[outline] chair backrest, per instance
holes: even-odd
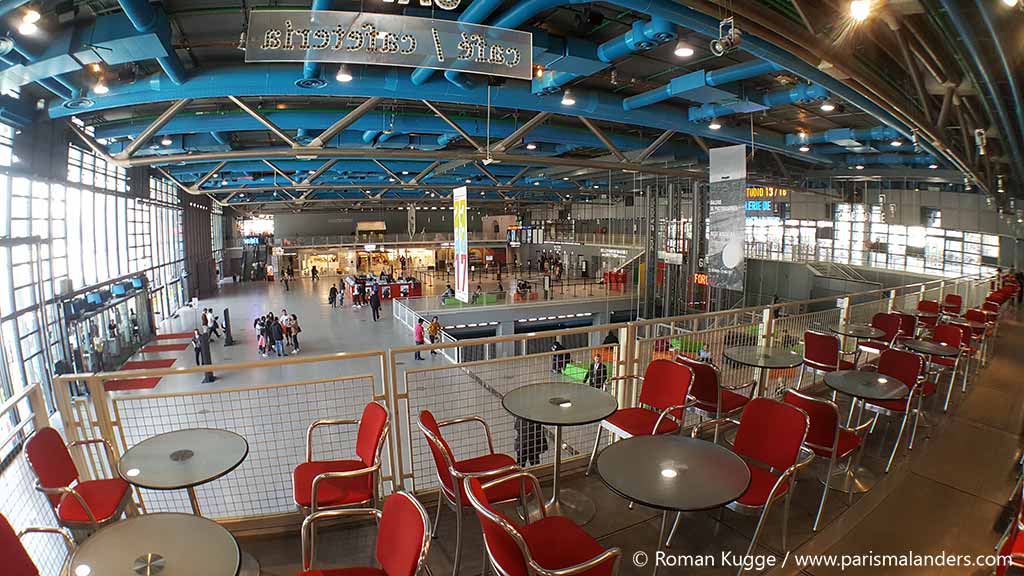
[[[988,321],[988,317],[984,310],[973,308],[966,311],[964,317],[967,321],[972,322],[986,323]]]
[[[879,358],[877,370],[878,374],[891,376],[903,382],[910,388],[914,388],[924,369],[924,360],[922,356],[908,351],[890,349],[882,352]]]
[[[990,301],[995,302],[999,304],[1003,304],[1007,298],[1006,294],[999,292],[992,292],[986,297],[986,301]]]
[[[46,427],[38,430],[29,438],[26,444],[26,454],[30,464],[39,479],[39,485],[44,488],[60,488],[70,486],[78,480],[79,474],[61,435],[54,428]],[[56,506],[60,500],[60,495],[54,494],[47,494],[52,505]]]
[[[4,576],[39,576],[38,570],[20,541],[15,531],[4,516],[0,514],[0,557],[4,566]]]
[[[872,326],[881,330],[885,333],[882,337],[875,340],[886,342],[890,344],[894,341],[900,330],[901,322],[898,315],[890,313],[876,313],[872,318]]]
[[[801,445],[805,442],[809,426],[808,417],[800,408],[772,399],[762,397],[751,400],[744,409],[734,442],[734,449],[736,453],[772,467],[781,473],[797,462]]]
[[[365,407],[361,417],[357,433],[356,448],[356,453],[365,466],[369,467],[373,465],[382,446],[388,423],[388,412],[382,405],[376,402],[370,402]]]
[[[503,576],[527,576],[527,558],[528,550],[517,528],[518,524],[492,506],[478,478],[467,478],[467,497],[476,511],[483,531],[487,552]]]
[[[982,304],[982,310],[989,312],[1000,313],[1000,303],[995,301],[987,300]]]
[[[426,510],[416,498],[407,492],[399,491],[388,497],[384,504],[378,528],[376,547],[376,556],[379,566],[387,576],[416,576],[426,558],[430,541],[430,526]]]
[[[801,409],[807,414],[809,421],[809,426],[805,443],[809,446],[830,450],[834,449],[840,426],[840,417],[837,405],[828,400],[807,395],[801,392],[791,389],[785,391],[784,402]]]
[[[899,337],[912,338],[916,333],[917,321],[917,317],[913,315],[904,313],[893,313],[900,319],[899,330]]]
[[[424,410],[420,414],[419,424],[433,456],[439,481],[444,489],[450,494],[455,494],[456,488],[453,483],[449,467],[454,464],[455,460],[452,450],[443,437],[435,418],[430,411]]]
[[[969,332],[963,327],[951,324],[944,324],[936,327],[933,332],[932,339],[934,341],[949,346],[960,348],[964,340],[964,333],[967,332],[967,340],[970,340]]]
[[[712,405],[717,405],[719,400],[719,376],[717,368],[712,364],[680,355],[676,357],[675,361],[689,368],[692,373],[692,379],[688,393],[699,402]]]
[[[665,359],[655,359],[647,366],[644,377],[639,398],[639,402],[659,410],[663,410],[671,406],[679,406],[684,404],[694,374],[688,366]]]
[[[937,301],[929,300],[920,300],[917,305],[917,310],[921,312],[929,313],[933,313],[937,314],[939,311],[939,304]]]
[[[804,333],[804,362],[813,368],[826,367],[834,370],[838,368],[840,356],[840,342],[838,337],[832,334],[823,333],[809,330]]]
[[[944,299],[944,304],[943,306],[947,311],[958,312],[961,310],[963,301],[962,297],[958,294],[951,294],[946,295]]]

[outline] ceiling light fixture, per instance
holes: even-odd
[[[934,163],[929,165],[929,168],[935,170],[933,169],[937,169],[939,166],[938,164],[934,164]]]
[[[1011,7],[1015,7],[1018,3],[1018,0],[1002,0],[1002,3],[1007,6],[1013,8]]]
[[[679,39],[676,44],[674,51],[675,56],[682,58],[687,58],[692,57],[695,53],[694,48],[689,45],[683,40]]]
[[[831,102],[826,100],[822,102],[820,106],[820,110],[824,112],[831,112],[835,110],[836,106]]]
[[[718,130],[722,128],[722,125],[716,120],[718,119],[714,119],[709,123],[708,128],[711,130]]]
[[[346,83],[352,81],[353,77],[349,69],[346,64],[341,64],[336,75],[336,80],[339,82]]]
[[[170,146],[172,143],[171,137],[165,136],[161,139],[161,145],[166,146]]]
[[[24,14],[22,20],[23,24],[24,23],[36,24],[41,19],[41,15],[36,9],[29,8]]]
[[[566,106],[572,106],[576,104],[576,100],[569,89],[564,89],[561,100],[561,105]]]
[[[18,27],[19,34],[27,36],[35,34],[38,30],[38,26],[34,23],[23,21]]]
[[[537,145],[535,143],[531,142],[526,144],[526,149],[529,150],[535,150],[537,149]]]
[[[897,139],[894,140],[889,143],[893,147],[898,147],[902,146],[902,141]]]
[[[799,148],[799,151],[805,153],[810,152],[811,149],[807,144],[803,145]]]
[[[862,170],[865,168],[864,165],[859,164],[855,166],[856,171],[857,170]]]
[[[96,83],[93,88],[93,93],[101,95],[109,93],[109,88],[102,79],[98,79]]]
[[[407,170],[403,170],[401,173],[403,174],[401,175],[408,175],[411,173]]]
[[[862,22],[866,20],[870,16],[872,8],[870,0],[852,0],[849,6],[851,16],[855,21]]]

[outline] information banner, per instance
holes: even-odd
[[[532,78],[532,33],[454,21],[364,12],[290,10],[250,11],[245,48],[245,62],[323,62],[415,67],[461,71],[528,80]]]
[[[469,303],[469,277],[468,254],[468,226],[467,187],[463,186],[453,189],[453,208],[455,276],[455,285],[456,299],[465,303]]]
[[[709,219],[707,259],[708,284],[713,288],[744,291],[745,270],[744,251],[745,229],[746,175],[746,147],[742,145],[710,149]]]

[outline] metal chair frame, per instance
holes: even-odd
[[[902,412],[890,410],[884,407],[864,402],[864,409],[874,412],[878,415],[884,415],[890,417],[903,417],[899,431],[885,469],[886,474],[890,471],[896,453],[905,431],[907,421],[913,413],[914,421],[907,449],[912,451],[923,408],[923,392],[921,384],[925,375],[924,358],[919,354],[913,353],[921,364],[918,371],[918,380],[910,387],[910,391],[906,399],[906,405]],[[873,432],[877,417],[871,420],[873,421],[868,433]],[[916,398],[917,402],[916,408],[913,404]]]

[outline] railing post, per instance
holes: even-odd
[[[37,430],[50,426],[49,417],[42,390],[42,386],[38,383],[34,383],[28,392],[28,400],[32,413],[34,429]]]
[[[840,311],[839,326],[843,326],[849,323],[850,319],[850,297],[842,297],[838,301]],[[847,351],[848,337],[845,335],[840,335],[841,345],[841,349],[845,352]]]
[[[107,441],[113,449],[115,460],[110,466],[116,467],[116,462],[122,452],[122,448],[115,432],[110,411],[110,403],[109,396],[104,387],[104,378],[92,374],[86,381],[96,418],[96,422],[101,438]],[[116,476],[116,469],[109,471]]]
[[[636,326],[633,322],[629,322],[625,329],[625,347],[623,353],[623,361],[620,376],[626,377],[634,375],[637,368],[637,331]],[[627,407],[632,407],[633,390],[634,383],[632,379],[627,378],[621,381],[625,384],[620,387],[617,400],[620,406]]]
[[[762,311],[762,318],[760,327],[759,342],[761,346],[767,347],[771,346],[774,338],[774,311],[773,307],[769,306]],[[770,372],[766,373],[766,370],[762,368],[755,368],[755,378],[757,382],[767,385]],[[756,385],[754,389],[754,395],[759,396],[764,395],[766,391],[760,385]]]
[[[898,290],[894,289],[889,291],[887,296],[888,300],[887,313],[891,313],[896,309],[896,305],[897,291]]]
[[[939,281],[938,291],[938,295],[937,299],[941,306],[944,301],[945,289],[945,278]]]

